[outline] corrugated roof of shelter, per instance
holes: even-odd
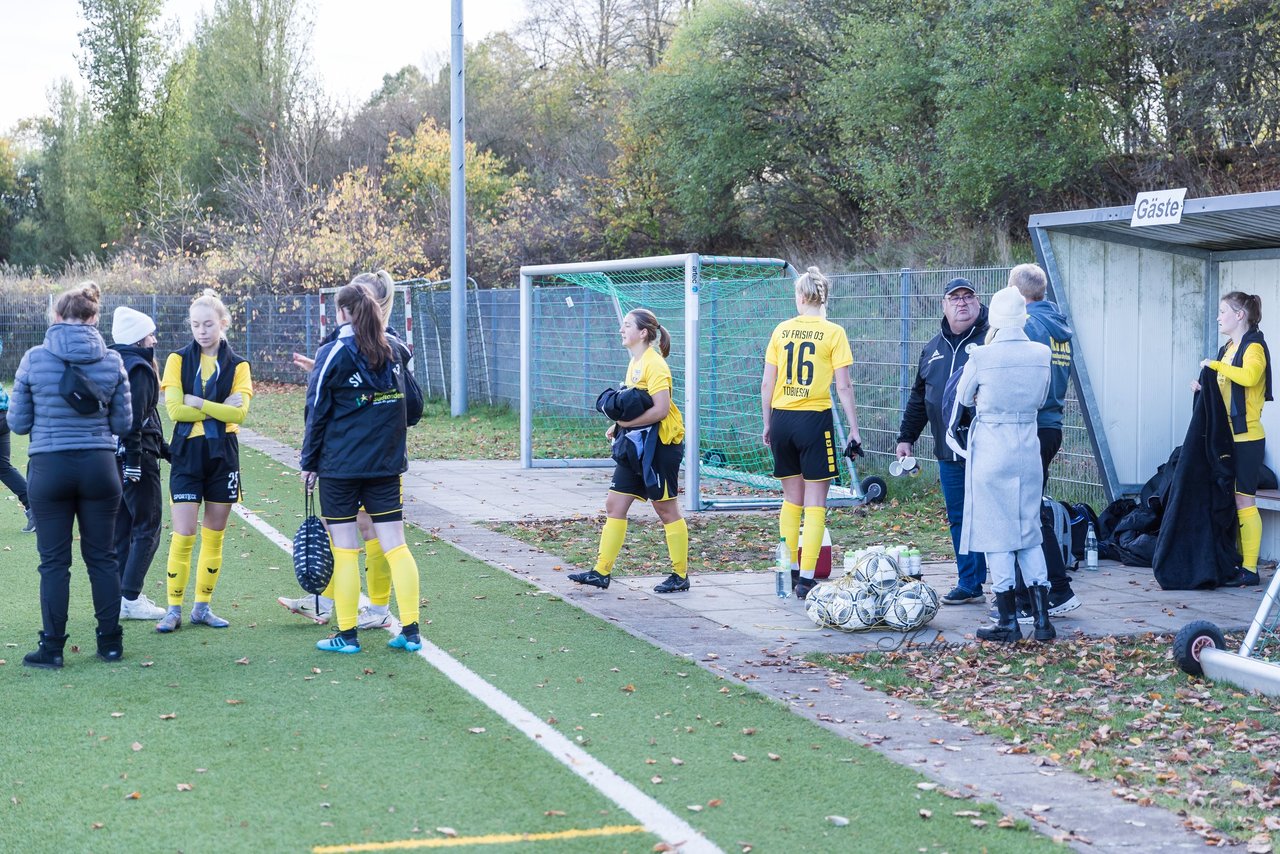
[[[1130,227],[1134,205],[1040,214],[1030,217],[1028,227],[1076,234],[1101,240],[1175,251],[1177,247],[1207,252],[1280,248],[1280,191],[1264,192],[1185,200],[1182,220],[1178,224]]]

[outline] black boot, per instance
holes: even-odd
[[[1022,636],[1018,622],[1015,602],[1016,594],[1015,589],[1009,589],[995,594],[999,617],[998,623],[990,628],[981,628],[977,630],[977,636],[980,640],[1007,643],[1012,643],[1020,640]]]
[[[23,662],[24,666],[46,669],[57,669],[63,667],[63,650],[68,635],[51,635],[39,631],[39,643],[37,649],[25,656]]]
[[[123,656],[122,629],[118,627],[113,631],[104,633],[100,628],[97,632],[97,657],[104,661],[113,662],[121,660]]]
[[[1038,641],[1052,641],[1056,636],[1056,630],[1050,621],[1049,614],[1050,600],[1049,602],[1050,587],[1037,585],[1029,588],[1031,593],[1034,628],[1034,638]]]

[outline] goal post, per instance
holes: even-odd
[[[672,337],[673,398],[681,408],[686,428],[684,476],[685,506],[692,510],[778,506],[780,487],[772,475],[772,459],[759,438],[759,395],[763,349],[774,326],[794,314],[794,269],[784,260],[689,254],[522,267],[520,271],[520,462],[522,467],[612,467],[603,419],[593,408],[598,393],[621,379],[629,358],[616,333],[625,313],[640,306],[653,310]],[[862,497],[855,482],[852,491],[833,489],[831,504],[849,503]],[[843,429],[837,412],[837,432],[843,445]]]

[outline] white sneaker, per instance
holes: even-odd
[[[120,619],[156,621],[164,617],[167,612],[165,608],[160,607],[146,596],[141,594],[133,601],[122,598],[121,602]]]
[[[324,625],[330,621],[332,609],[325,607],[325,602],[315,595],[310,595],[295,599],[284,597],[278,597],[278,603],[293,613],[307,617],[317,624]]]
[[[376,611],[370,605],[360,609],[358,619],[357,628],[362,630],[371,629],[383,629],[391,627],[397,622],[388,609],[384,611]]]

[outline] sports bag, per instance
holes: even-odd
[[[83,415],[94,415],[104,411],[109,407],[110,397],[103,390],[93,383],[79,366],[60,359],[64,365],[64,370],[59,383],[59,393],[76,412]]]
[[[304,518],[293,539],[293,560],[296,579],[304,591],[317,595],[323,592],[330,582],[333,571],[333,557],[328,534],[319,518],[314,511],[313,490],[304,487]]]
[[[1072,556],[1072,536],[1071,519],[1067,505],[1063,502],[1052,499],[1046,496],[1042,500],[1041,517],[1042,531],[1046,533],[1046,552],[1051,546],[1060,556],[1064,567],[1071,567],[1075,562]],[[1050,535],[1054,538],[1052,543],[1047,542]]]

